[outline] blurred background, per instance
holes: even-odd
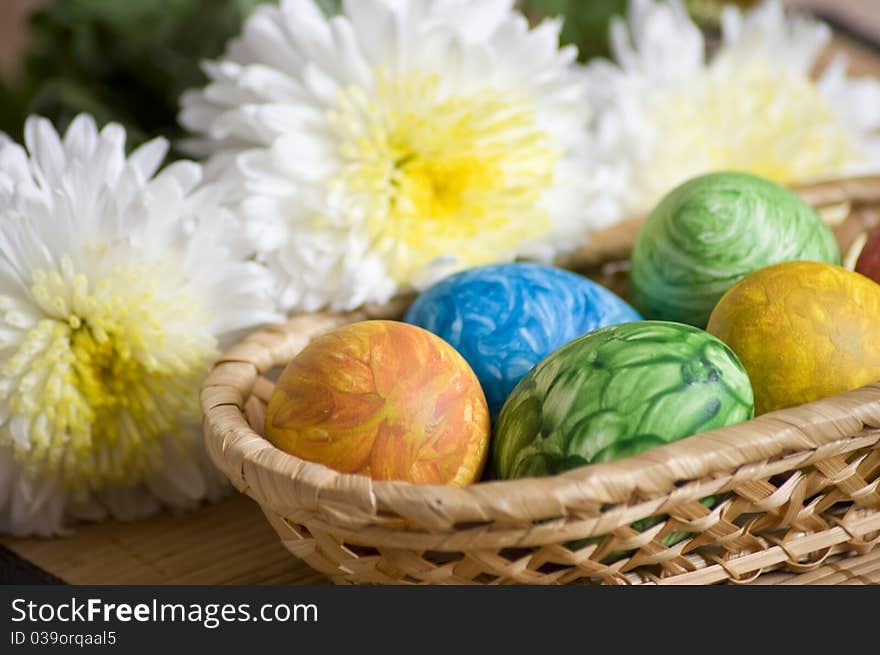
[[[177,98],[184,89],[204,83],[197,61],[220,55],[227,40],[238,32],[243,20],[261,0],[0,0],[0,130],[19,140],[25,116],[32,112],[48,116],[62,129],[80,111],[90,112],[102,123],[113,120],[123,123],[128,131],[130,148],[157,133],[173,140],[180,135],[176,122]],[[607,53],[607,25],[612,16],[623,13],[628,0],[520,0],[521,7],[535,20],[548,15],[561,15],[565,18],[563,40],[578,45],[583,59]],[[809,9],[828,20],[858,48],[880,44],[880,0],[787,0],[788,4]],[[723,0],[684,0],[688,8],[712,37]],[[315,0],[328,14],[338,10],[339,0]],[[735,3],[745,7],[756,4],[754,0],[739,0]]]

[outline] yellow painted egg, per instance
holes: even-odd
[[[267,408],[266,437],[277,447],[301,458],[344,472],[363,474],[379,480],[402,480],[418,483],[464,485],[479,479],[488,453],[489,417],[487,402],[474,372],[460,354],[442,339],[422,328],[396,321],[365,321],[347,325],[317,337],[289,363],[279,378]]]
[[[786,262],[761,269],[749,275],[735,285],[722,297],[711,314],[707,330],[723,341],[736,353],[749,375],[754,390],[756,414],[793,406],[841,393],[880,380],[880,286],[866,277],[838,266],[819,262]]]

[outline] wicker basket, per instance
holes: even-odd
[[[868,552],[880,542],[880,383],[791,409],[766,414],[750,422],[696,435],[627,459],[580,468],[553,477],[479,483],[465,488],[416,485],[338,473],[279,451],[262,437],[265,407],[273,387],[270,371],[282,366],[318,334],[345,323],[368,318],[400,317],[409,299],[400,299],[388,305],[349,313],[303,315],[251,335],[220,359],[207,379],[202,394],[206,442],[211,457],[238,489],[257,501],[291,553],[337,582],[460,584],[483,583],[663,583],[710,584],[724,581],[747,582],[766,571],[782,568],[797,572],[820,566],[829,556],[845,551]],[[880,221],[880,178],[858,178],[797,189],[801,195],[831,218],[844,252],[864,229]],[[625,261],[640,222],[634,219],[593,236],[591,245],[564,262],[619,289],[625,278]],[[652,516],[657,522],[640,533],[630,524]],[[723,499],[711,509],[698,502],[711,494]]]

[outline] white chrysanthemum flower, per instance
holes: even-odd
[[[597,121],[607,157],[623,163],[631,172],[627,208],[631,213],[648,210],[669,190],[690,177],[713,170],[743,170],[787,184],[880,170],[880,81],[847,78],[845,60],[837,57],[816,80],[810,76],[831,36],[829,27],[804,16],[786,13],[778,1],[768,1],[745,15],[733,6],[725,9],[722,19],[722,41],[715,55],[708,57],[703,37],[679,1],[631,0],[628,23],[618,20],[612,24],[611,37],[616,63],[598,59],[588,66],[592,101],[599,107]]]
[[[79,116],[62,139],[45,119],[30,118],[25,127],[26,150],[6,139],[0,145],[0,532],[48,535],[58,533],[76,518],[135,518],[154,511],[164,504],[181,508],[218,495],[225,485],[202,449],[198,397],[200,381],[218,350],[218,337],[274,318],[270,276],[260,265],[245,261],[233,216],[220,205],[220,189],[199,185],[202,167],[192,162],[176,162],[155,174],[168,148],[164,139],[153,140],[125,157],[123,128],[111,124],[99,132],[91,118]]]
[[[196,153],[212,155],[207,165],[244,191],[240,206],[258,255],[280,276],[282,305],[287,309],[350,308],[369,301],[383,301],[400,289],[423,285],[457,268],[521,256],[545,259],[579,244],[587,231],[619,216],[614,193],[622,188],[618,176],[593,162],[586,88],[572,48],[558,49],[559,22],[549,20],[531,31],[525,18],[512,9],[512,0],[349,0],[341,15],[327,20],[310,0],[283,0],[280,7],[259,6],[221,60],[204,65],[212,83],[183,97],[181,123],[201,137],[190,144]]]

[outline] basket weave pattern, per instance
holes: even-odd
[[[388,305],[342,314],[306,314],[254,333],[217,361],[202,390],[206,442],[210,456],[238,489],[256,500],[290,552],[337,582],[460,584],[672,583],[707,584],[725,581],[749,582],[765,571],[783,568],[798,572],[818,567],[832,554],[847,551],[866,553],[880,543],[880,383],[802,406],[763,415],[753,421],[697,435],[620,461],[588,466],[548,478],[485,482],[462,488],[408,484],[339,473],[280,451],[262,437],[266,404],[274,386],[269,377],[317,335],[345,323],[372,318],[399,318],[411,299],[401,298]],[[845,252],[856,235],[880,220],[880,177],[830,182],[798,190],[815,207],[841,215],[835,230]],[[621,266],[605,264],[626,259],[640,222],[636,219],[594,236],[590,245],[563,263],[619,287]],[[654,522],[638,531],[631,524],[651,516]],[[710,508],[699,501],[710,495],[717,499]]]

